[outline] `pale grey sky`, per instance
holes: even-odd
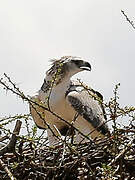
[[[120,95],[120,101],[123,106],[128,105],[135,105],[134,99],[135,85],[134,81],[135,57],[135,31],[125,19],[121,13],[121,8],[135,23],[135,1],[123,0],[67,0],[22,0],[5,0],[0,2],[0,77],[2,77],[3,73],[7,73],[19,86],[28,95],[34,95],[39,89],[42,84],[45,73],[49,66],[49,59],[56,58],[67,55],[78,56],[84,58],[90,62],[92,67],[92,72],[83,72],[74,76],[80,78],[90,86],[101,92],[107,101],[112,95],[114,85],[120,82],[121,84],[119,91]],[[0,86],[0,116],[18,113],[28,113],[28,106],[15,96],[9,93],[6,95]]]

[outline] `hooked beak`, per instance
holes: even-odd
[[[91,71],[91,67],[90,63],[86,62],[83,62],[83,63],[79,68],[83,70]]]

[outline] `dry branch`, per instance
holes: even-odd
[[[4,147],[5,148],[0,149],[0,156],[1,156],[6,153],[13,152],[15,152],[15,147],[17,139],[17,135],[19,134],[22,122],[19,120],[17,120],[13,133],[11,138],[9,144]]]

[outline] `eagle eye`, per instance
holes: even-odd
[[[76,65],[78,66],[82,64],[84,62],[81,60],[71,60],[71,62],[72,62]]]

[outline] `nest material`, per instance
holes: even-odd
[[[43,144],[37,144],[37,142],[32,141],[28,141],[25,139],[18,139],[17,136],[19,133],[21,125],[21,122],[18,120],[12,136],[9,142],[5,147],[0,150],[0,179],[6,180],[10,179],[25,180],[31,179],[38,180],[50,180],[54,179],[59,180],[79,180],[88,179],[92,180],[99,179],[97,180],[104,179],[135,179],[135,142],[133,138],[131,138],[131,132],[127,137],[127,130],[118,131],[117,136],[107,137],[103,140],[99,140],[92,141],[88,143],[78,145],[73,144],[64,142],[54,147],[50,147],[44,144],[48,142],[45,140]]]

